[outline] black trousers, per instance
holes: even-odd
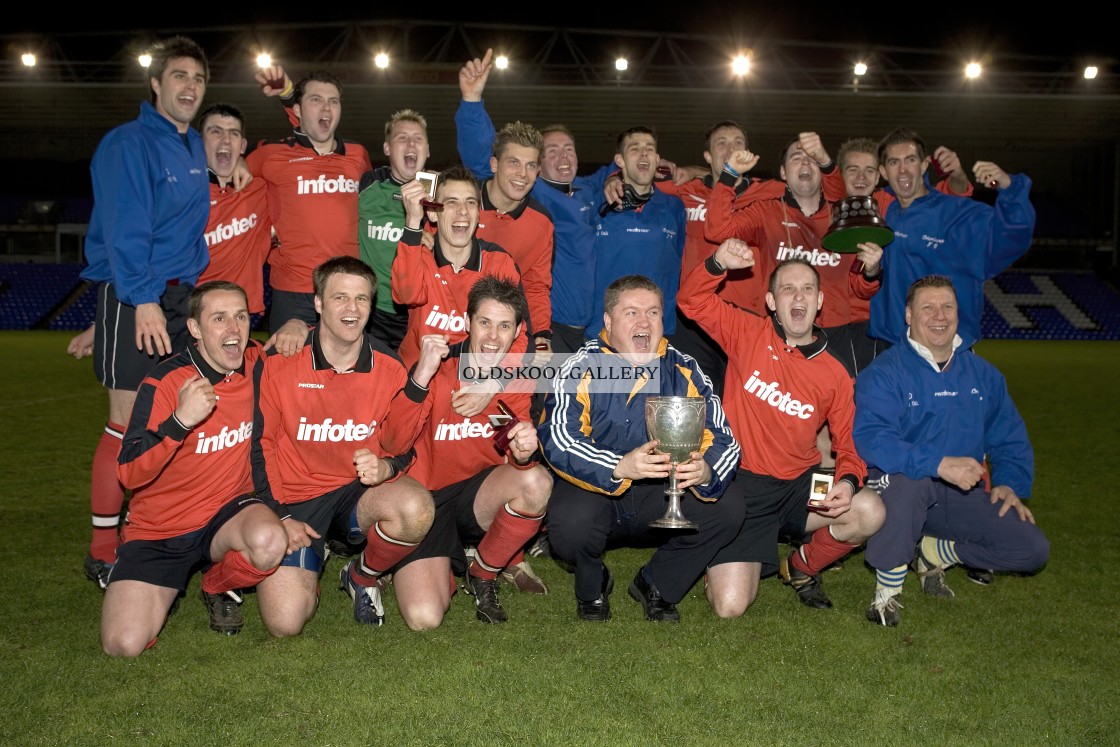
[[[575,567],[575,592],[578,599],[593,600],[599,597],[603,575],[603,553],[611,547],[658,547],[646,566],[649,577],[664,599],[672,603],[679,602],[705,571],[709,562],[719,550],[736,536],[744,520],[745,510],[741,495],[733,492],[712,503],[700,501],[688,490],[681,500],[682,514],[699,525],[698,531],[653,529],[648,524],[665,514],[667,481],[640,481],[619,497],[588,491],[563,479],[558,479],[549,503],[547,518],[548,533],[553,555]]]

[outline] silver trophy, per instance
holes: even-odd
[[[658,452],[670,454],[672,466],[669,479],[669,488],[665,491],[669,502],[666,514],[650,524],[651,527],[674,529],[699,529],[698,525],[686,518],[681,512],[680,501],[683,492],[677,486],[676,465],[688,461],[691,453],[700,449],[706,421],[706,401],[704,397],[651,396],[646,399],[645,412],[647,428],[650,438],[658,440]]]

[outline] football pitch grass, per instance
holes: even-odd
[[[823,580],[836,607],[825,611],[807,609],[775,578],[764,580],[755,606],[740,620],[715,619],[698,584],[680,605],[680,625],[647,623],[625,589],[650,550],[613,550],[606,559],[617,580],[609,623],[591,624],[576,620],[571,577],[549,559],[532,561],[552,592],[543,598],[501,589],[510,622],[492,627],[476,621],[471,599],[458,592],[443,627],[423,634],[406,630],[388,593],[386,626],[373,630],[352,622],[349,597],[337,590],[339,560],[330,560],[318,613],[298,639],[272,640],[263,629],[252,593],[245,597],[246,629],[232,638],[209,632],[196,578],[154,647],[133,662],[108,659],[99,648],[100,593],[81,571],[89,535],[89,467],[108,407],[88,361],[74,361],[63,353],[71,333],[2,332],[0,430],[2,434],[0,520],[7,538],[0,549],[2,629],[0,745],[35,745],[934,745],[1117,744],[1120,740],[1120,508],[1119,405],[1110,383],[1120,372],[1120,346],[1114,343],[988,341],[977,350],[1003,370],[1032,437],[1037,463],[1032,511],[1052,542],[1051,562],[1035,577],[999,575],[989,588],[971,584],[959,568],[947,572],[956,599],[925,598],[911,573],[904,588],[901,626],[883,629],[864,620],[875,582],[858,552]]]

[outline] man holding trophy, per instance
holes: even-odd
[[[744,443],[742,467],[723,500],[739,493],[746,496],[746,519],[738,536],[711,560],[707,576],[707,597],[719,617],[740,617],[756,598],[760,578],[778,570],[806,607],[832,607],[818,579],[822,569],[854,550],[882,526],[886,513],[877,492],[861,487],[867,468],[857,455],[852,440],[854,409],[852,380],[841,364],[825,352],[829,339],[814,322],[824,300],[817,271],[803,258],[781,261],[770,275],[766,302],[772,317],[761,317],[725,302],[715,292],[728,270],[747,268],[755,262],[750,248],[739,239],[727,239],[703,265],[697,265],[682,283],[678,300],[682,312],[693,319],[729,353],[725,397],[734,431]],[[835,477],[818,471],[821,458],[816,434],[827,421],[836,455]],[[803,544],[778,564],[777,545],[780,536]]]
[[[658,286],[645,276],[631,275],[614,280],[605,291],[603,329],[598,339],[589,341],[560,368],[545,402],[545,412],[538,431],[545,458],[559,477],[548,506],[548,532],[554,556],[574,567],[578,618],[589,622],[610,620],[609,597],[615,582],[602,557],[607,549],[624,546],[659,548],[630,583],[629,594],[642,605],[647,620],[678,623],[680,617],[676,607],[718,551],[736,535],[745,515],[741,497],[722,497],[740,460],[740,450],[708,379],[693,359],[678,352],[663,337],[663,296]],[[666,427],[647,431],[647,402],[656,396],[668,412],[665,418],[650,418]],[[664,493],[674,471],[675,488],[684,498],[671,495],[668,513]],[[666,513],[680,515],[669,525],[697,528],[663,528]],[[697,410],[688,407],[697,398],[704,404]],[[695,418],[703,421],[702,428],[693,428]],[[688,457],[679,458],[681,443]],[[697,438],[689,445],[690,430]]]

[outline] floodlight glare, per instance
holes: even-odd
[[[1098,67],[1091,65],[1085,67],[1083,75],[1085,79],[1095,79],[1098,74]]]
[[[976,62],[971,62],[966,65],[965,72],[965,76],[970,79],[976,79],[981,75],[982,69],[980,64]]]
[[[868,70],[868,66],[863,62],[859,62],[855,64],[853,71],[856,76],[862,76],[866,74]]]
[[[615,69],[620,72],[628,70],[628,59],[620,57],[615,60]]]
[[[147,68],[151,65],[152,61],[152,56],[148,53],[142,53],[138,58],[138,62],[142,67]]]
[[[509,64],[509,58],[505,55],[498,55],[495,60],[495,66],[500,70],[504,70],[508,68]]]
[[[732,71],[735,75],[740,76],[746,75],[750,70],[751,63],[749,57],[742,55],[737,55],[732,61]]]
[[[22,62],[25,66],[30,67],[34,67],[37,63],[36,55],[32,53],[23,53],[21,57]]]
[[[261,69],[269,67],[272,65],[272,58],[267,52],[261,52],[256,57],[256,64]]]
[[[374,61],[375,66],[380,69],[386,69],[389,65],[389,57],[387,53],[382,52],[375,54]]]

